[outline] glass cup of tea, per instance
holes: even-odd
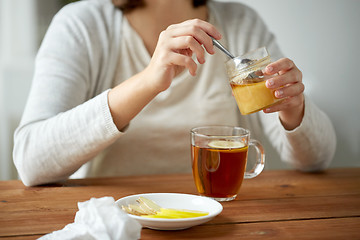
[[[274,96],[274,90],[268,89],[265,84],[266,80],[274,76],[263,75],[263,71],[267,65],[271,63],[271,58],[266,48],[262,47],[230,60],[225,63],[227,72],[232,90],[234,96],[240,111],[242,115],[250,114],[264,109],[278,103],[283,99],[279,99]]]
[[[260,142],[250,138],[250,134],[249,130],[240,127],[224,126],[203,126],[194,128],[190,131],[191,139],[191,155],[193,176],[197,190],[200,195],[209,197],[219,201],[229,201],[235,199],[240,189],[244,178],[247,179],[256,177],[262,172],[265,162],[265,154],[264,149]],[[250,171],[246,171],[248,150],[250,146],[256,148],[256,160],[255,164]]]

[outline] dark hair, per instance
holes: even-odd
[[[145,2],[142,0],[112,0],[113,5],[121,10],[125,13],[129,12],[137,8],[143,7],[145,6]],[[198,7],[206,4],[207,0],[193,0],[193,5],[194,7]]]

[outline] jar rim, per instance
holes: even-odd
[[[238,75],[239,75],[239,71],[244,71],[247,69],[249,69],[255,65],[261,64],[263,62],[267,63],[270,59],[270,56],[266,48],[267,47],[261,47],[257,49],[256,49],[244,54],[229,60],[225,63],[227,72],[229,77],[232,78]]]

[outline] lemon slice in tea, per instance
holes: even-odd
[[[208,146],[212,148],[223,149],[241,148],[245,147],[245,144],[242,142],[238,141],[234,141],[218,140],[214,140],[209,143],[208,142]]]

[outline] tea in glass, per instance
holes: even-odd
[[[244,178],[252,178],[258,175],[263,170],[265,158],[264,150],[259,142],[250,138],[250,132],[243,128],[227,126],[207,126],[191,129],[191,150],[192,168],[194,181],[199,194],[205,196],[213,198],[219,201],[226,201],[233,200],[238,194]],[[255,165],[250,172],[246,172],[247,159],[249,146],[254,146],[257,150],[257,160]]]
[[[193,177],[200,195],[212,197],[218,199],[226,199],[231,198],[238,193],[243,180],[244,173],[246,168],[246,164],[248,148],[243,142],[231,142],[233,146],[228,146],[228,142],[224,140],[216,140],[218,141],[213,141],[208,144],[199,145],[199,146],[192,145],[193,165]]]

